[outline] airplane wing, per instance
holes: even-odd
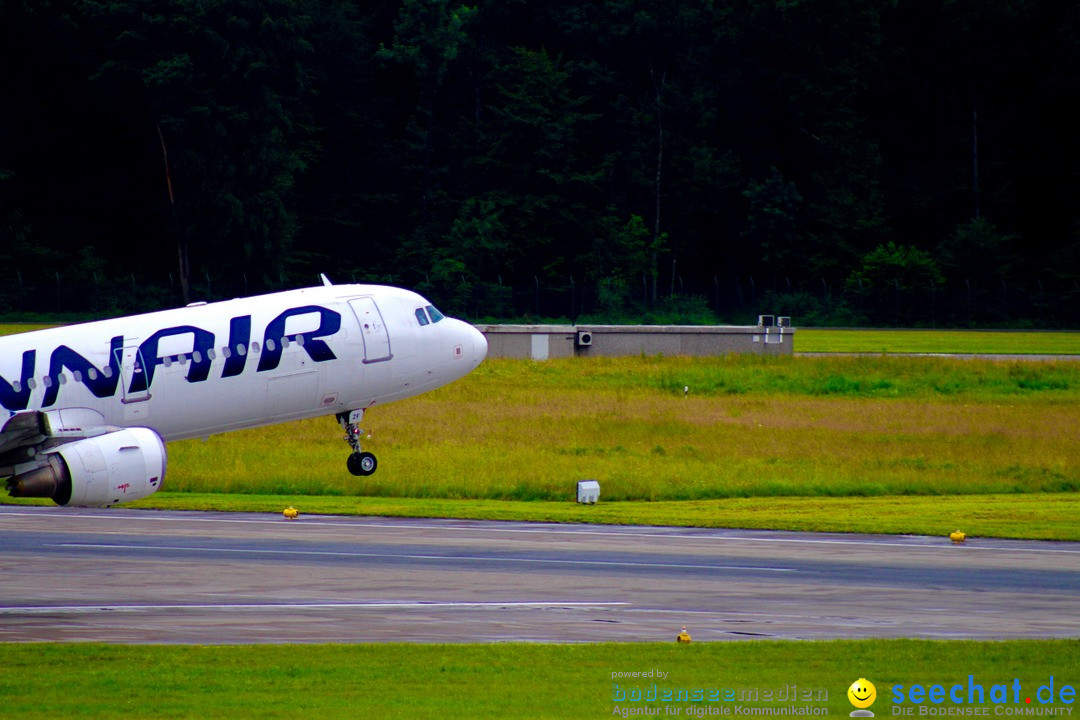
[[[34,445],[44,439],[45,431],[43,424],[43,413],[35,411],[17,413],[9,418],[0,429],[0,468],[4,467],[9,454],[12,454],[23,448]]]
[[[41,452],[72,441],[94,437],[118,430],[119,428],[106,425],[104,417],[96,411],[86,408],[67,408],[62,410],[17,412],[8,419],[0,429],[0,479],[14,474],[16,466],[27,463],[32,463]]]
[[[12,497],[51,497],[57,504],[103,507],[144,497],[157,490],[164,476],[166,461],[165,446],[159,435],[150,428],[122,428],[106,425],[103,415],[89,408],[67,408],[59,410],[19,412],[9,418],[0,429],[0,478],[7,477],[7,490]]]

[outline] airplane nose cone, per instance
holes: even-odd
[[[486,337],[477,328],[472,327],[473,335],[472,339],[473,349],[473,358],[474,366],[478,366],[486,357],[488,350],[488,343]]]

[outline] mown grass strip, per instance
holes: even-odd
[[[503,500],[565,501],[579,479],[599,480],[604,500],[693,501],[745,498],[808,498],[1068,493],[1080,490],[1080,363],[1004,363],[902,358],[630,358],[573,359],[538,363],[510,360],[488,361],[469,377],[437,391],[368,412],[364,445],[380,457],[380,471],[367,478],[354,478],[343,468],[347,448],[333,419],[322,418],[170,444],[166,489],[183,492]]]
[[[369,411],[365,447],[380,456],[380,470],[369,478],[354,478],[343,469],[347,449],[332,418],[322,418],[170,444],[166,489],[190,493],[405,498],[428,500],[549,501],[557,506],[571,498],[577,479],[599,480],[605,507],[610,501],[695,502],[752,498],[751,507],[801,505],[830,498],[888,498],[898,496],[1005,496],[1036,493],[1076,493],[1080,488],[1080,363],[1008,363],[891,357],[811,358],[722,357],[718,358],[646,357],[571,359],[541,363],[492,359],[462,381],[416,398]],[[832,522],[831,530],[946,533],[938,524],[880,523],[873,527]],[[707,523],[712,506],[699,513],[685,509],[642,519],[634,512],[618,522],[669,524],[685,514]],[[962,529],[988,535],[1070,538],[1048,517],[1048,533],[1034,535],[995,523],[987,529]],[[813,516],[795,523],[790,514],[757,527],[812,529]],[[526,514],[541,517],[536,504]],[[436,514],[429,503],[421,514]],[[965,507],[958,519],[973,516]]]
[[[955,529],[964,530],[975,543],[979,537],[1080,541],[1080,493],[917,497],[909,496],[816,498],[796,497],[654,502],[604,502],[588,507],[573,502],[478,500],[460,500],[429,498],[406,498],[161,492],[125,507],[150,509],[268,513],[280,514],[289,505],[300,510],[300,522],[313,515],[373,516],[572,523],[738,528],[807,531],[929,535],[944,538]],[[9,504],[50,506],[51,502],[3,499]]]
[[[939,642],[912,640],[822,641],[818,642],[744,642],[675,644],[485,645],[132,646],[78,645],[0,645],[0,697],[5,717],[34,718],[349,718],[581,718],[613,716],[616,708],[657,707],[661,716],[699,717],[710,708],[734,715],[736,707],[818,706],[828,710],[828,716],[847,716],[852,709],[845,690],[859,677],[875,683],[878,697],[872,709],[879,717],[891,715],[891,686],[963,685],[965,696],[969,681],[984,687],[984,707],[991,716],[996,708],[1068,708],[1061,703],[1040,704],[1037,691],[1053,681],[1057,701],[1064,686],[1080,686],[1080,641]],[[730,702],[618,702],[616,689],[646,689],[655,681],[659,687],[733,690],[738,700]],[[1008,704],[992,705],[989,694],[994,684],[1009,686]],[[797,693],[811,692],[816,702],[775,700],[794,685]],[[660,670],[667,678],[613,678],[613,674]],[[1010,697],[1014,680],[1020,683],[1020,704]],[[935,708],[958,707],[948,700]],[[770,691],[774,701],[761,700]]]
[[[902,330],[798,328],[795,335],[794,344],[796,352],[916,353],[1005,354],[1080,355],[1080,332],[937,330]]]
[[[303,512],[408,517],[433,517],[544,522],[780,529],[796,531],[913,534],[944,537],[959,528],[973,537],[993,537],[1080,541],[1080,493],[1036,494],[927,497],[739,498],[705,501],[639,502],[603,502],[588,507],[572,502],[517,502],[511,501],[386,498],[316,498],[296,497],[262,498],[258,505],[248,505],[246,509],[277,512],[292,504]],[[221,509],[221,494],[190,498],[174,492],[155,503],[152,496],[143,502],[166,510],[171,502],[178,509]],[[227,496],[232,509],[244,509],[248,497]]]
[[[346,449],[337,426],[329,417],[171,444],[167,489],[179,491],[506,500],[565,500],[578,479],[598,479],[606,500],[700,500],[742,498],[1000,494],[1080,490],[1080,363],[1027,364],[899,358],[630,358],[583,359],[534,363],[510,360],[488,361],[466,379],[432,393],[369,411],[365,447],[380,456],[380,471],[367,478],[352,478],[343,468]]]
[[[51,324],[25,323],[0,323],[0,336],[15,334],[49,328],[56,326]]]

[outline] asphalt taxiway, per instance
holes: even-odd
[[[1080,544],[976,539],[957,547],[944,538],[821,534],[728,530],[304,516],[293,522],[271,515],[5,507],[0,507],[0,641],[91,641],[143,643],[618,641],[672,641],[684,624],[697,642],[747,638],[825,638],[904,637],[979,639],[1080,636]]]

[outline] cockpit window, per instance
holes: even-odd
[[[425,308],[430,316],[433,323],[437,323],[446,317],[443,314],[433,306],[430,305]]]
[[[427,314],[423,308],[417,308],[415,311],[415,316],[418,321],[419,325],[424,326],[429,325],[429,320]]]

